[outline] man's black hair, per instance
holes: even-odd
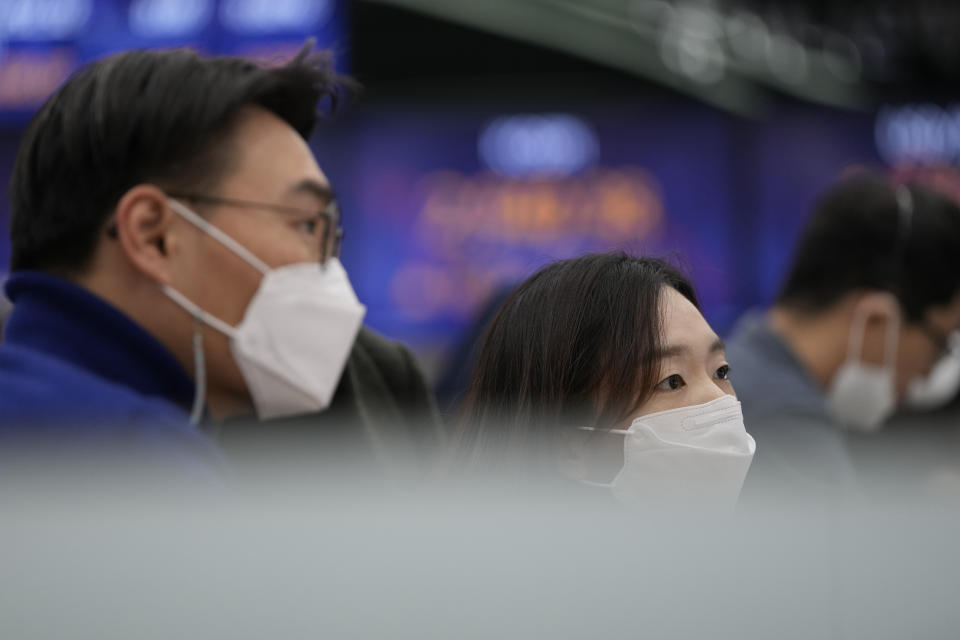
[[[948,304],[960,291],[960,207],[946,196],[921,186],[892,186],[878,175],[865,173],[840,181],[823,196],[806,225],[787,278],[777,300],[778,305],[814,313],[825,310],[856,289],[889,291],[897,296],[908,321],[919,322],[930,307]]]
[[[246,59],[234,57],[203,58],[188,50],[133,50],[90,63],[74,74],[38,111],[23,135],[11,177],[11,270],[32,269],[68,275],[83,270],[91,260],[99,236],[122,194],[137,184],[149,182],[165,188],[200,190],[213,188],[230,169],[235,152],[227,142],[235,118],[244,106],[261,106],[282,119],[307,139],[315,126],[320,100],[328,99],[334,108],[345,80],[334,75],[328,54],[313,51],[311,41],[285,66],[264,67]]]

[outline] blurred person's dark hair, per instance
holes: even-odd
[[[960,207],[946,196],[919,185],[893,185],[876,174],[863,173],[841,180],[822,197],[806,225],[784,285],[776,301],[780,306],[808,313],[817,313],[830,307],[849,293],[859,290],[888,290],[897,297],[908,321],[917,322],[931,306],[948,304],[960,290]],[[898,199],[899,189],[905,189],[905,198]]]
[[[12,305],[4,295],[0,294],[0,344],[3,344],[3,331],[6,321],[12,310]]]
[[[307,139],[317,122],[317,102],[328,98],[333,109],[347,80],[336,75],[326,52],[313,52],[313,42],[309,40],[295,57],[283,66],[260,66],[246,59],[231,57],[203,58],[186,49],[161,51],[139,50],[121,53],[90,64],[72,76],[38,111],[23,135],[11,179],[11,270],[30,269],[65,275],[83,271],[93,254],[97,240],[120,196],[139,182],[152,182],[163,188],[198,192],[211,191],[230,170],[235,152],[229,145],[231,128],[243,106],[257,106],[274,113]]]
[[[549,460],[564,429],[579,427],[613,428],[647,400],[658,382],[662,329],[661,290],[671,286],[698,307],[692,284],[662,259],[636,258],[621,252],[587,255],[557,262],[538,271],[513,291],[496,314],[485,335],[472,381],[464,402],[454,458],[469,467],[498,466],[500,461]]]

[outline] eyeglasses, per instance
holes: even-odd
[[[310,216],[322,226],[320,233],[321,244],[320,249],[320,262],[324,263],[331,258],[340,258],[344,233],[340,223],[340,213],[339,206],[336,200],[331,200],[323,210],[313,211],[289,206],[190,193],[168,192],[167,195],[174,198],[202,203],[217,204],[250,209],[259,209],[301,216]]]

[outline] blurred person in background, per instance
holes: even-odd
[[[746,431],[731,381],[723,344],[703,318],[692,286],[678,271],[663,261],[613,253],[588,255],[551,264],[530,277],[505,300],[486,333],[464,408],[455,457],[463,468],[486,472],[534,470],[611,491],[618,500],[627,504],[712,504],[725,507],[735,503],[754,452],[754,442]]]
[[[220,457],[209,433],[230,450],[233,424],[260,443],[294,450],[304,443],[284,441],[295,433],[319,439],[305,454],[341,455],[346,451],[372,459],[391,456],[390,445],[427,446],[441,437],[429,392],[410,352],[362,327],[364,312],[339,261],[340,221],[333,190],[307,145],[321,99],[336,102],[343,89],[326,56],[306,46],[284,67],[263,67],[243,58],[202,58],[187,50],[125,52],[88,65],[70,78],[40,109],[22,138],[11,182],[11,275],[4,288],[13,305],[0,352],[0,433],[15,441],[92,444],[166,455],[201,467]],[[271,423],[299,415],[298,430]]]
[[[728,343],[728,355],[738,377],[738,388],[745,413],[761,450],[751,481],[824,493],[848,487],[856,495],[859,490],[845,435],[877,431],[909,394],[951,352],[951,335],[960,325],[960,209],[946,197],[921,186],[895,185],[877,175],[864,173],[841,180],[823,196],[807,222],[786,279],[773,307],[765,312],[750,312],[740,319]]]

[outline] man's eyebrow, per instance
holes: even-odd
[[[687,344],[676,344],[674,345],[667,345],[657,352],[657,358],[664,359],[689,354],[691,349]],[[717,337],[708,350],[709,355],[719,352],[724,352],[726,348],[723,340]]]
[[[287,191],[293,194],[302,193],[307,193],[316,197],[326,202],[329,202],[335,199],[335,195],[332,189],[328,186],[314,179],[306,178],[291,186]]]

